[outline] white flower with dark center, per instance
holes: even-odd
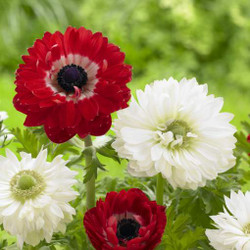
[[[224,212],[222,212],[215,216],[211,216],[211,217],[215,224],[213,225],[218,229],[207,229],[206,234],[209,240],[211,245],[217,250],[250,250],[250,192],[246,192],[245,195],[240,191],[236,193],[232,191],[230,198],[225,197],[226,208],[224,208]]]
[[[236,140],[233,135],[236,131],[235,127],[229,123],[234,115],[227,113],[220,113],[223,103],[223,98],[216,98],[212,95],[207,95],[207,85],[198,85],[195,78],[188,80],[184,78],[179,82],[171,78],[168,80],[156,81],[152,84],[146,86],[145,91],[138,90],[137,93],[138,102],[133,98],[128,108],[118,112],[118,118],[114,124],[114,129],[117,137],[115,142],[112,144],[121,157],[126,158],[130,160],[128,168],[129,173],[135,176],[151,176],[161,173],[170,183],[174,187],[188,188],[195,189],[199,186],[204,186],[207,180],[212,180],[216,178],[219,173],[224,172],[234,166],[236,158],[232,155]]]
[[[4,124],[2,124],[1,128],[0,143],[4,141],[5,139],[6,141],[12,139],[13,137],[13,135],[9,133],[11,132],[7,129],[6,128]],[[8,117],[8,116],[7,112],[3,111],[0,111],[0,123],[7,119]]]
[[[75,199],[78,193],[72,189],[72,185],[76,183],[74,176],[78,173],[65,166],[67,162],[63,160],[61,156],[57,156],[52,162],[46,162],[47,150],[42,150],[36,158],[32,158],[30,154],[21,153],[21,162],[10,150],[6,150],[6,157],[0,156],[0,224],[3,224],[4,229],[12,235],[17,236],[18,245],[21,249],[24,242],[35,247],[43,239],[50,243],[53,232],[65,232],[67,223],[71,221],[75,211],[70,205],[69,202]]]

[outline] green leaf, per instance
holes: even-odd
[[[72,167],[70,166],[75,166],[79,165],[79,163],[83,161],[84,157],[84,154],[79,154],[81,155],[71,156],[70,155],[69,162],[68,161],[67,166]]]
[[[3,249],[8,246],[8,243],[6,239],[2,239],[4,240],[0,240],[0,249]]]
[[[181,244],[183,249],[189,249],[196,246],[198,241],[205,239],[205,229],[201,227],[198,227],[193,230],[190,230],[185,233],[181,239]]]
[[[22,145],[18,148],[18,152],[22,152],[31,153],[32,155],[32,157],[36,157],[40,151],[43,145],[45,145],[49,142],[43,137],[39,136],[31,130],[30,129],[26,129],[22,130],[19,128],[15,128],[11,130],[12,133],[15,137],[16,139],[14,140]]]
[[[20,144],[17,151],[22,152],[31,153],[32,157],[36,157],[38,155],[42,148],[47,148],[48,152],[48,154],[51,158],[52,159],[59,155],[64,155],[67,153],[75,154],[79,155],[79,150],[75,147],[69,143],[67,142],[60,144],[52,143],[48,138],[43,129],[44,128],[29,128],[22,130],[19,128],[15,128],[11,130],[12,134],[16,137],[14,141]]]
[[[190,226],[192,219],[190,215],[188,214],[177,214],[176,215],[174,206],[170,206],[167,210],[167,224],[165,232],[163,237],[162,244],[157,248],[158,250],[162,249],[183,250],[190,249],[197,246],[199,241],[205,239],[205,237],[204,233],[205,229],[201,227],[198,227],[194,228]]]
[[[250,123],[249,123],[245,121],[241,122],[241,123],[245,131],[249,134],[250,134]]]
[[[113,147],[110,145],[113,143],[114,139],[113,137],[113,139],[109,141],[106,145],[100,148],[98,148],[96,149],[98,153],[102,155],[103,156],[110,158],[119,163],[121,163],[121,161],[117,153]]]

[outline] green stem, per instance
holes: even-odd
[[[163,200],[164,188],[164,184],[165,180],[163,178],[161,173],[160,172],[157,176],[157,180],[156,193],[156,201],[158,205],[163,205]]]
[[[86,204],[87,210],[95,206],[95,176],[93,176],[86,184]],[[84,142],[86,147],[92,146],[92,142],[91,137],[89,134],[88,136],[84,138]],[[91,155],[89,155],[85,154],[85,163],[87,167],[90,163],[92,159]]]

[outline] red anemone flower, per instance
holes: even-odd
[[[155,201],[150,201],[142,191],[138,189],[131,189],[127,191],[123,190],[119,193],[115,192],[111,192],[107,194],[105,201],[99,200],[94,208],[87,211],[84,217],[84,224],[86,232],[93,246],[98,250],[109,250],[113,249],[118,250],[128,249],[133,250],[152,250],[160,243],[166,224],[166,220],[165,207],[163,206],[157,205]]]
[[[72,27],[68,27],[64,35],[58,31],[53,34],[46,32],[42,39],[37,39],[32,47],[27,50],[29,54],[22,57],[24,64],[21,63],[16,73],[16,95],[13,100],[15,108],[19,111],[27,115],[24,126],[38,126],[43,125],[47,135],[53,142],[60,143],[67,141],[76,134],[83,138],[89,134],[97,136],[105,134],[109,129],[111,125],[111,113],[120,109],[127,107],[127,103],[130,98],[130,91],[126,85],[131,79],[131,66],[124,64],[125,54],[121,52],[119,48],[113,44],[108,43],[108,39],[99,32],[93,34],[91,31],[82,27],[78,29]]]

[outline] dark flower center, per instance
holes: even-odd
[[[81,67],[74,64],[73,64],[63,67],[59,72],[57,78],[58,83],[65,91],[69,93],[73,93],[75,92],[75,88],[73,87],[76,87],[80,89],[85,85],[86,85],[88,79],[86,71]]]
[[[118,222],[117,229],[117,236],[120,242],[122,242],[125,240],[130,240],[137,237],[139,232],[140,226],[140,224],[134,220],[132,219],[122,219],[122,220]]]

